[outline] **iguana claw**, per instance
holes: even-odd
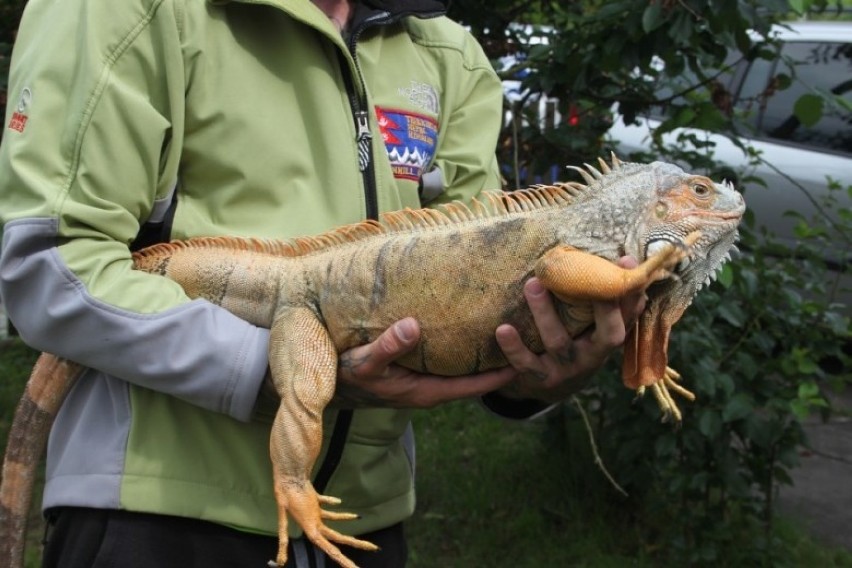
[[[681,377],[674,369],[667,367],[664,376],[659,380],[649,386],[663,414],[662,421],[665,422],[672,420],[675,424],[679,424],[682,420],[682,415],[670,392],[673,391],[689,401],[694,401],[696,397],[692,392],[686,389],[677,382]],[[637,390],[637,398],[644,395],[646,387],[640,386]]]
[[[370,542],[340,533],[327,526],[322,520],[350,520],[358,518],[357,514],[327,511],[321,508],[319,504],[338,505],[342,502],[338,498],[318,494],[309,482],[300,481],[276,483],[276,492],[281,518],[285,518],[288,513],[302,528],[307,539],[343,568],[359,568],[338,548],[337,544],[374,552],[379,548]],[[269,568],[281,568],[287,563],[288,536],[286,532],[286,522],[279,520],[279,547],[276,559],[268,563]]]

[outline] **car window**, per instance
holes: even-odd
[[[751,110],[748,117],[758,136],[809,147],[852,155],[852,114],[848,109],[852,104],[852,43],[790,42],[783,46],[782,55],[795,69],[791,72],[782,60],[770,61],[759,59],[751,63],[738,95],[738,107],[742,110]],[[793,113],[795,103],[802,95],[815,92],[831,93],[843,97],[847,102],[846,109],[841,105],[824,105],[822,118],[814,125],[804,126]],[[770,81],[778,72],[793,76],[792,84],[784,90],[767,90]]]
[[[752,61],[743,60],[736,66],[731,88],[736,100],[736,106],[739,111],[745,111],[745,117],[754,130],[758,130],[764,111],[763,105],[764,99],[763,94],[766,90],[770,80],[774,74],[777,64],[777,60],[770,60],[758,58]]]

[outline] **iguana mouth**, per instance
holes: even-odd
[[[737,211],[724,212],[713,216],[717,218],[723,220],[735,220],[739,221],[742,215],[745,210],[745,206],[743,206],[741,210]]]
[[[727,210],[691,210],[683,213],[683,218],[692,216],[701,217],[703,221],[717,219],[721,221],[733,220],[734,219],[739,220],[742,216],[745,210],[744,201],[739,208]]]

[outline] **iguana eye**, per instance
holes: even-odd
[[[704,198],[710,196],[711,190],[706,184],[700,183],[696,183],[692,185],[692,189],[696,196]]]

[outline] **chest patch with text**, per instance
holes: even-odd
[[[437,142],[438,121],[430,116],[408,111],[376,107],[377,122],[385,145],[395,178],[417,181],[426,167],[430,164],[434,155]]]

